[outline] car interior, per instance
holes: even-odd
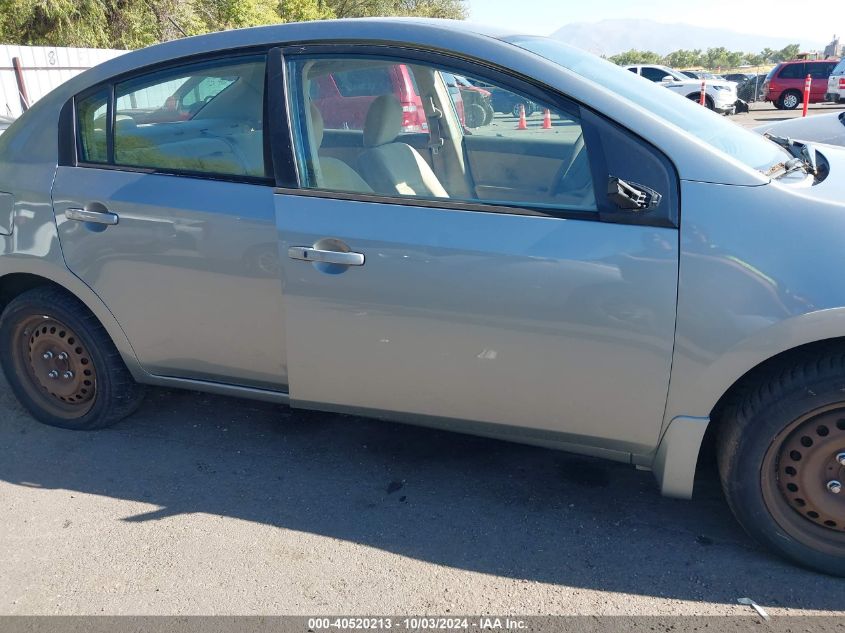
[[[158,80],[146,78],[117,85],[114,142],[115,163],[121,165],[196,172],[265,177],[263,130],[264,60],[209,69],[198,74]],[[82,147],[91,162],[104,162],[106,153],[106,108],[102,106],[91,115],[93,121],[86,126],[84,109],[80,109]],[[184,97],[195,97],[197,85],[204,79],[214,79],[220,90],[198,101]]]
[[[520,120],[508,113],[490,116],[488,124],[469,128],[465,123],[461,91],[445,82],[446,71],[435,67],[368,58],[292,59],[288,91],[294,118],[294,138],[305,187],[393,197],[399,196],[592,211],[596,208],[587,150],[578,117],[551,106]],[[257,177],[265,176],[263,128],[264,60],[251,60],[214,67],[202,67],[190,74],[145,76],[115,86],[114,163],[142,168]],[[106,162],[106,97],[103,93],[77,105],[83,154],[88,162]],[[348,105],[340,91],[328,102],[313,86],[335,73],[343,79],[331,85],[357,85]],[[374,81],[380,69],[389,80]],[[363,83],[354,84],[358,72]]]
[[[391,66],[396,62],[367,59],[317,59],[292,62],[291,80],[300,83],[291,90],[296,134],[300,140],[308,187],[389,196],[408,196],[463,201],[564,207],[580,210],[596,210],[586,146],[579,122],[572,115],[550,108],[551,127],[544,127],[541,113],[523,130],[518,129],[518,121],[506,116],[496,117],[489,125],[470,129],[461,122],[454,94],[443,80],[443,73],[435,67],[408,65],[428,119],[428,132],[403,132],[403,107],[396,94],[373,94],[364,121],[347,121],[341,129],[324,127],[324,101],[312,99],[311,82],[319,81],[328,74],[343,72],[347,78],[358,69],[370,73],[374,65]]]

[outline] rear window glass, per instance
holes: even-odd
[[[778,76],[780,79],[797,79],[804,78],[805,74],[805,64],[788,64],[783,67]]]
[[[97,93],[77,101],[76,105],[79,152],[81,161],[91,163],[106,163],[108,159],[107,152],[107,106],[110,94],[108,88],[104,88]]]
[[[385,67],[366,69],[334,73],[333,77],[341,96],[346,97],[371,96],[386,94],[391,94],[393,91],[389,69]]]
[[[833,74],[839,75],[841,74],[845,74],[845,59],[844,59],[838,63],[834,69],[832,73]]]

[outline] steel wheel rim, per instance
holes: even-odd
[[[839,403],[815,410],[796,419],[775,438],[764,457],[761,482],[765,504],[780,527],[795,539],[814,548],[841,555],[845,546],[845,489],[836,494],[831,483],[845,483],[845,466],[836,458],[845,453],[845,406]]]
[[[24,387],[30,396],[38,405],[51,414],[64,419],[78,419],[88,413],[94,405],[97,393],[97,381],[96,370],[86,345],[74,330],[54,317],[46,315],[34,315],[21,321],[15,331],[15,365]]]

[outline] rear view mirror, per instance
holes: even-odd
[[[673,80],[673,78],[669,75],[664,75],[662,79],[661,78],[661,82],[669,82]]]

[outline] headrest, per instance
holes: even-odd
[[[311,124],[315,143],[318,148],[321,146],[323,138],[324,128],[324,123],[323,118],[319,110],[312,101],[310,105]]]
[[[363,139],[365,147],[375,147],[393,142],[399,134],[401,130],[403,115],[402,106],[394,95],[380,95],[370,106],[365,122]]]

